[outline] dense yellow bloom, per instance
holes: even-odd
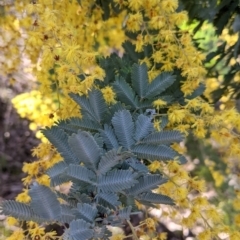
[[[20,230],[16,230],[12,233],[13,234],[5,239],[7,240],[24,240],[25,238],[25,237],[24,233],[22,229],[18,229]]]
[[[159,112],[160,108],[161,108],[167,105],[167,102],[161,99],[158,99],[153,102],[153,105]]]
[[[116,99],[116,95],[112,88],[113,87],[108,86],[102,89],[101,88],[101,92],[103,93],[104,100],[109,104],[112,104],[116,102],[115,97]]]
[[[183,109],[177,109],[179,110],[175,109],[177,110],[168,110],[168,114],[169,122],[173,124],[175,123],[179,123],[182,122],[185,117],[186,113],[187,112]]]
[[[178,0],[163,0],[160,2],[162,10],[168,13],[172,13],[173,12],[177,9],[178,5]]]
[[[36,180],[39,184],[47,186],[50,186],[50,179],[48,175],[44,174],[41,176],[36,178]]]
[[[203,231],[199,234],[198,235],[198,239],[201,240],[211,240],[212,238],[212,234],[210,229],[207,229]]]
[[[202,192],[206,189],[205,182],[204,180],[198,180],[195,178],[193,179],[189,179],[188,181],[189,187],[200,192]]]
[[[143,223],[145,223],[148,228],[155,230],[155,222],[152,218],[148,218],[144,220]]]
[[[16,201],[24,203],[29,203],[31,199],[29,195],[28,194],[28,190],[26,189],[24,189],[22,193],[18,194],[16,198]]]
[[[139,31],[141,26],[143,23],[143,18],[141,13],[139,12],[135,14],[129,14],[129,16],[127,20],[127,29],[130,31],[134,32]]]
[[[140,9],[143,3],[143,1],[141,0],[129,0],[129,6],[132,10],[137,11]]]
[[[8,226],[12,226],[17,224],[18,220],[16,218],[12,217],[7,217],[7,220],[6,221]]]
[[[44,227],[39,227],[37,224],[34,228],[30,228],[29,231],[29,232],[32,238],[33,236],[33,238],[37,236],[45,235]]]
[[[156,160],[152,162],[148,167],[149,170],[153,172],[157,172],[155,171],[159,170],[160,166],[161,168],[161,163],[158,161]]]
[[[159,234],[158,237],[159,240],[167,240],[167,237],[168,233],[167,232],[163,232]]]

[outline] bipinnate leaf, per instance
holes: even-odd
[[[119,206],[121,202],[118,201],[119,199],[117,194],[113,193],[106,193],[100,192],[102,193],[98,193],[96,196],[97,203],[105,207],[107,207],[111,209],[114,209],[115,210],[117,206]]]
[[[100,156],[101,151],[93,136],[89,133],[84,131],[79,130],[77,134],[73,134],[70,136],[68,141],[71,148],[75,154],[78,158],[80,162],[84,163],[85,166],[90,168],[91,169],[95,169]]]
[[[149,84],[145,94],[143,98],[152,99],[155,97],[159,95],[163,92],[175,82],[176,78],[177,77],[169,73],[164,72],[159,75]]]
[[[1,203],[1,214],[2,214],[14,217],[21,220],[41,222],[43,222],[45,219],[40,218],[33,210],[28,204],[23,203],[12,200],[6,200]]]
[[[51,186],[54,186],[59,185],[65,182],[69,181],[69,179],[67,179],[65,174],[64,173],[69,164],[65,163],[67,162],[61,161],[57,163],[49,169],[46,171],[47,175],[49,175],[51,182]]]
[[[138,140],[142,139],[147,136],[154,130],[153,125],[150,118],[149,117],[142,114],[140,114],[137,119],[135,125],[136,125],[135,130],[135,132],[134,137],[136,141],[140,141]]]
[[[117,139],[115,135],[112,127],[106,124],[104,124],[104,130],[100,129],[99,129],[101,137],[102,137],[105,144],[107,148],[108,149],[110,150],[114,148],[117,149],[119,146]]]
[[[133,154],[126,152],[118,152],[118,150],[116,149],[112,149],[104,154],[101,158],[98,167],[98,173],[100,174],[104,174],[108,172],[109,170],[118,164],[123,160],[130,157]]]
[[[74,240],[87,240],[92,238],[94,233],[93,229],[90,229],[91,225],[82,219],[78,219],[72,221],[69,226],[69,229],[66,230],[63,236],[63,239]]]
[[[97,122],[98,122],[98,119],[95,114],[94,111],[91,106],[89,102],[89,99],[85,96],[81,96],[78,94],[70,93],[69,95],[74,101],[80,105],[81,109],[81,111],[82,115]]]
[[[58,221],[59,221],[64,224],[69,223],[76,218],[75,217],[72,213],[71,210],[72,209],[71,206],[65,204],[61,204],[61,215]]]
[[[85,131],[93,131],[97,132],[100,127],[101,129],[101,125],[98,122],[94,121],[91,119],[87,118],[87,116],[82,117],[84,118],[73,117],[66,120],[62,120],[58,122],[58,127],[70,133],[76,133],[79,129]]]
[[[148,77],[147,70],[147,66],[145,63],[141,65],[134,64],[132,68],[131,78],[133,86],[137,93],[140,97],[142,100],[146,94],[147,89],[148,85]]]
[[[99,189],[103,192],[119,192],[125,189],[129,189],[130,187],[138,182],[135,180],[136,176],[136,174],[129,170],[116,170],[110,172],[106,175],[103,175],[99,177],[99,180],[97,184]]]
[[[115,113],[112,119],[112,124],[114,128],[114,131],[116,135],[120,145],[126,148],[126,149],[130,149],[134,142],[133,136],[134,128],[134,124],[130,112],[126,110],[123,110],[116,113]]]
[[[104,119],[104,115],[106,112],[107,108],[106,103],[100,90],[96,89],[94,89],[90,91],[88,97],[89,95],[89,100],[91,108],[92,108],[98,122],[100,122]]]
[[[31,198],[30,206],[38,216],[48,221],[59,219],[59,218],[61,214],[61,207],[56,195],[51,189],[45,186],[36,184],[37,185],[33,185],[29,191],[29,195]]]
[[[126,190],[127,193],[133,195],[137,195],[141,193],[146,192],[155,188],[158,186],[167,182],[167,179],[163,178],[159,175],[158,174],[152,175],[149,174],[149,175],[144,176],[139,179],[138,178],[138,183],[129,189]]]
[[[168,196],[155,193],[151,192],[146,192],[148,193],[142,193],[137,196],[136,199],[141,202],[141,200],[144,201],[155,204],[163,204],[174,205],[174,204],[173,200],[169,197]]]
[[[137,172],[142,173],[140,172],[145,172],[145,173],[149,172],[149,171],[145,164],[143,163],[138,159],[134,157],[132,157],[127,159],[124,161],[125,162],[123,163],[128,165]]]
[[[142,140],[141,139],[141,143],[150,144],[170,144],[174,142],[181,142],[183,139],[183,134],[178,131],[173,130],[171,131],[166,131],[156,132],[149,135]]]
[[[81,181],[85,183],[93,184],[95,182],[96,178],[96,176],[94,172],[90,170],[83,166],[78,165],[70,164],[66,171],[66,174],[70,177],[77,180]]]
[[[85,220],[86,222],[93,223],[95,218],[96,218],[98,212],[96,207],[93,205],[92,205],[85,203],[81,204],[83,203],[78,203],[77,206],[77,218],[79,218]]]
[[[60,154],[64,159],[65,162],[69,164],[70,163],[79,163],[79,161],[72,151],[71,151],[70,147],[68,143],[68,136],[62,129],[57,126],[52,126],[51,128],[47,127],[46,129],[42,130],[42,132],[47,139],[54,145]]]
[[[118,98],[121,102],[134,108],[137,108],[139,104],[134,92],[127,82],[121,77],[116,77],[116,81],[114,82],[113,86]]]
[[[132,148],[132,152],[137,155],[137,157],[141,159],[158,160],[172,160],[176,157],[180,155],[174,151],[174,150],[167,146],[163,145],[156,146],[156,145],[138,144]]]
[[[122,220],[130,220],[131,210],[132,210],[132,206],[127,206],[127,207],[120,209],[118,213],[118,217]]]

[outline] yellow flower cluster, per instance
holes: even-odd
[[[76,1],[62,1],[40,0],[36,2],[15,1],[14,10],[21,16],[18,20],[12,14],[7,14],[1,19],[1,34],[0,41],[1,55],[0,62],[1,66],[0,74],[7,76],[17,70],[23,55],[27,56],[33,64],[33,72],[36,76],[39,84],[39,91],[34,91],[18,96],[12,101],[22,117],[26,117],[33,122],[30,126],[31,130],[36,130],[40,127],[53,125],[54,121],[80,115],[78,106],[68,96],[69,92],[85,94],[93,87],[96,79],[103,80],[106,74],[96,63],[96,58],[100,55],[108,55],[112,52],[123,53],[122,44],[125,40],[130,40],[136,47],[136,52],[142,52],[145,46],[151,45],[152,55],[138,61],[141,63],[145,62],[149,69],[148,75],[151,82],[161,72],[179,69],[184,80],[181,85],[181,89],[185,97],[192,94],[202,81],[205,73],[202,63],[204,55],[196,50],[192,42],[191,33],[175,28],[187,20],[187,12],[176,12],[178,5],[178,0],[114,0],[114,4],[124,11],[118,14],[111,9],[109,19],[102,21],[103,10],[98,7],[94,8],[95,0],[81,0],[81,5]],[[168,183],[159,187],[156,191],[171,197],[176,201],[178,207],[190,211],[189,215],[184,217],[179,221],[181,225],[190,228],[200,219],[205,229],[198,235],[199,239],[209,239],[217,237],[219,233],[228,233],[231,240],[240,239],[238,232],[232,232],[220,223],[221,216],[218,212],[201,194],[205,189],[204,181],[195,178],[191,178],[187,172],[175,162],[170,162],[166,164],[155,161],[148,166],[153,173],[159,171],[172,179]],[[187,102],[184,106],[177,104],[171,105],[168,109],[169,129],[176,129],[186,134],[191,130],[199,138],[205,138],[209,128],[211,132],[211,136],[223,149],[225,155],[239,157],[240,153],[239,147],[240,141],[239,137],[234,130],[240,131],[240,118],[235,108],[227,108],[223,111],[216,112],[212,106],[201,99],[197,98]],[[23,171],[28,175],[23,180],[26,189],[18,195],[17,200],[26,203],[30,201],[27,188],[33,179],[41,184],[49,185],[49,178],[45,174],[46,170],[60,160],[59,156],[49,143],[45,142],[33,150],[33,154],[38,157],[39,161],[24,164]],[[107,103],[111,104],[115,102],[115,94],[110,86],[101,90]],[[158,112],[167,105],[165,101],[158,99],[152,103]],[[40,236],[44,234],[41,229],[31,226],[31,236]],[[24,239],[23,232],[19,230],[14,232],[10,239]],[[131,39],[125,34],[125,30],[137,34],[136,40]],[[152,228],[156,225],[149,219],[144,224]],[[217,81],[208,79],[208,85],[218,86]],[[160,131],[159,120],[155,117],[154,126]],[[174,210],[167,213],[172,219],[176,218]],[[119,233],[113,239],[123,239],[124,235]],[[166,239],[166,235],[161,233],[156,239]],[[146,239],[146,234],[141,232],[141,239]],[[236,216],[235,221],[239,225],[239,216]],[[19,46],[19,42],[24,44],[24,50]],[[12,10],[6,6],[5,11]],[[216,180],[219,177],[214,172]],[[197,193],[192,200],[193,193]],[[232,168],[234,163],[230,161]],[[237,201],[234,206],[238,206]],[[205,93],[210,96],[209,92]]]

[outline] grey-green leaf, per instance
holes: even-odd
[[[135,140],[138,141],[143,138],[147,136],[154,130],[153,125],[150,118],[142,114],[140,115],[139,115],[135,124]]]
[[[56,148],[60,154],[64,159],[65,162],[69,164],[70,163],[79,163],[79,161],[73,152],[72,152],[68,143],[68,136],[63,130],[56,126],[52,126],[54,127],[48,128],[48,127],[42,131],[44,135]]]
[[[30,220],[34,221],[34,220],[38,222],[44,221],[45,220],[36,215],[32,208],[27,204],[19,202],[17,202],[13,200],[6,200],[1,203],[2,213],[2,214],[11,216],[21,220],[32,221]]]
[[[171,131],[166,131],[156,132],[149,135],[142,140],[141,143],[154,144],[170,144],[174,142],[180,142],[184,139],[183,134],[178,131],[173,130]]]
[[[102,156],[98,166],[98,173],[100,174],[104,174],[106,173],[112,168],[118,164],[123,160],[130,157],[131,155],[131,153],[125,152],[118,152],[118,150],[117,149],[113,149],[107,152]]]
[[[128,189],[129,188],[133,185],[137,183],[136,179],[135,181],[136,175],[136,174],[129,170],[116,170],[110,172],[106,175],[103,175],[99,177],[98,188],[103,192],[118,192],[124,189]]]
[[[167,182],[167,179],[166,179],[161,176],[157,174],[153,175],[148,175],[144,176],[137,180],[140,181],[135,185],[126,191],[128,194],[133,195],[137,195],[141,193],[146,192],[153,189],[162,184]]]
[[[143,144],[138,144],[132,148],[133,153],[137,155],[137,157],[142,159],[157,160],[172,160],[180,154],[177,153],[172,149],[171,148],[164,145],[158,145],[160,146]]]
[[[51,189],[45,186],[41,185],[34,185],[29,191],[29,196],[31,197],[31,201],[30,205],[31,207],[37,215],[49,221],[59,219],[59,218],[61,214],[61,207],[56,195]]]
[[[137,108],[139,104],[134,92],[127,82],[121,77],[116,77],[116,80],[113,85],[114,89],[115,90],[119,100],[123,103],[130,106],[134,108]]]
[[[114,131],[121,146],[125,147],[126,149],[130,149],[130,148],[134,143],[133,135],[134,129],[134,124],[130,112],[126,110],[123,110],[116,113],[115,113],[113,119],[112,117],[112,122],[114,129]]]
[[[102,94],[100,90],[95,89],[89,92],[89,100],[91,107],[93,110],[95,114],[97,120],[100,122],[102,121],[106,112],[107,108],[105,101]]]
[[[78,157],[79,161],[84,163],[86,167],[88,167],[91,169],[95,169],[98,161],[100,157],[101,151],[93,136],[89,133],[84,131],[79,130],[77,134],[72,134],[69,138],[69,144],[71,148],[77,157]]]
[[[77,208],[77,218],[79,218],[85,220],[86,222],[93,223],[95,218],[96,218],[97,212],[98,212],[95,206],[93,205],[91,205],[86,203],[80,204],[82,203],[78,203]]]
[[[98,193],[96,196],[97,203],[105,207],[107,207],[111,209],[116,209],[116,207],[120,205],[120,202],[117,200],[119,199],[117,194],[113,193],[106,193],[100,192],[102,193]]]
[[[115,148],[116,150],[119,146],[117,139],[115,135],[112,127],[106,124],[104,124],[104,130],[100,129],[100,134],[103,139],[104,142],[108,150]]]
[[[131,78],[133,86],[137,93],[140,97],[140,98],[144,98],[144,97],[146,94],[147,89],[148,85],[148,79],[147,66],[145,63],[141,65],[134,64],[132,68],[132,71]]]
[[[136,199],[141,201],[141,200],[155,204],[163,204],[174,205],[174,204],[173,200],[169,197],[168,196],[155,193],[151,192],[146,192],[148,193],[142,193],[137,196]]]
[[[93,229],[90,229],[91,225],[85,221],[81,219],[77,219],[72,221],[69,226],[69,229],[66,230],[63,236],[63,239],[76,240],[87,240],[92,238],[94,233]]]
[[[78,165],[70,164],[66,172],[67,175],[72,178],[83,182],[93,184],[93,183],[96,179],[96,176],[94,172],[90,170],[83,166]]]
[[[144,98],[151,99],[159,95],[163,92],[175,82],[176,78],[175,76],[170,73],[163,72],[154,79],[149,85],[145,95],[144,94]]]

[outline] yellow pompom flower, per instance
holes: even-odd
[[[16,201],[24,203],[29,203],[31,199],[29,195],[28,194],[28,190],[26,189],[24,189],[22,193],[18,194],[17,198],[16,196]]]
[[[153,103],[153,105],[159,112],[160,108],[161,108],[166,106],[167,104],[167,102],[163,100],[159,99],[155,100]]]
[[[161,163],[158,161],[156,160],[152,162],[148,167],[148,169],[152,172],[157,172],[155,171],[159,170],[160,166],[161,168]]]
[[[7,218],[6,222],[8,226],[13,226],[17,224],[18,220],[16,218],[12,217],[7,217]]]
[[[116,99],[116,95],[112,88],[113,87],[108,86],[106,87],[102,89],[101,90],[102,94],[103,93],[104,100],[105,100],[107,104],[112,104],[116,102],[115,97]]]

